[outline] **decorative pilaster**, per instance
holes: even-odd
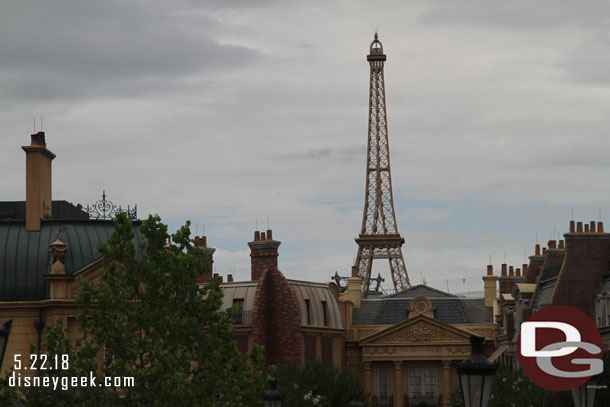
[[[404,407],[403,381],[402,378],[402,361],[394,361],[394,405],[397,407]]]
[[[365,362],[363,363],[364,373],[363,382],[365,393],[370,393],[371,391],[371,363],[369,362]]]
[[[443,402],[446,403],[448,402],[451,392],[451,361],[446,360],[442,362],[443,374],[443,391],[442,389]]]

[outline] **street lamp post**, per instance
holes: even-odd
[[[276,388],[277,384],[277,380],[270,380],[270,389],[265,393],[263,397],[264,403],[264,407],[282,407],[282,403],[283,397]]]
[[[11,327],[12,321],[13,320],[9,320],[8,322],[4,324],[0,323],[0,373],[1,371],[2,363],[7,345]]]
[[[595,395],[597,387],[598,375],[591,377],[587,382],[580,386],[571,390],[573,400],[575,407],[593,407],[595,398]]]
[[[468,358],[459,364],[457,369],[465,407],[487,407],[490,397],[494,378],[497,366],[488,362],[487,358],[482,354],[482,349],[485,338],[474,335],[470,337],[471,349],[471,353]]]

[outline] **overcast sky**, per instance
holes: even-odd
[[[205,229],[209,244],[216,248],[216,272],[226,276],[231,270],[238,280],[249,279],[249,242],[257,225],[266,230],[268,221],[280,246],[279,267],[288,278],[327,281],[330,272],[347,275],[354,260],[364,204],[369,68],[366,57],[376,26],[388,58],[385,69],[392,176],[398,228],[406,240],[403,252],[412,283],[426,279],[432,286],[453,291],[482,290],[481,276],[490,257],[498,270],[501,262],[519,265],[532,253],[537,236],[540,244],[567,231],[573,208],[575,220],[607,220],[610,213],[610,2],[602,1],[517,0],[498,2],[468,0],[454,1],[164,1],[0,0],[0,200],[25,200],[25,158],[20,146],[29,143],[35,117],[43,116],[48,147],[58,156],[53,163],[53,198],[85,204],[97,201],[103,189],[114,204],[137,204],[140,218],[157,212],[174,230],[190,218],[194,234]],[[387,264],[374,265],[391,287]]]

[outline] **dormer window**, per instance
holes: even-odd
[[[311,320],[310,316],[311,312],[310,308],[310,301],[309,299],[305,299],[306,317],[306,321],[307,325],[311,325]]]
[[[324,326],[328,326],[327,311],[327,303],[326,301],[322,301],[321,304],[322,304],[323,320]]]

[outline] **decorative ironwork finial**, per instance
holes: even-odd
[[[127,209],[124,209],[120,206],[114,205],[111,201],[107,201],[105,191],[104,189],[102,195],[102,200],[98,200],[95,204],[91,205],[87,205],[86,211],[90,219],[101,220],[111,220],[119,213],[125,212],[129,218],[133,219],[137,219],[137,204],[132,208],[128,205]]]

